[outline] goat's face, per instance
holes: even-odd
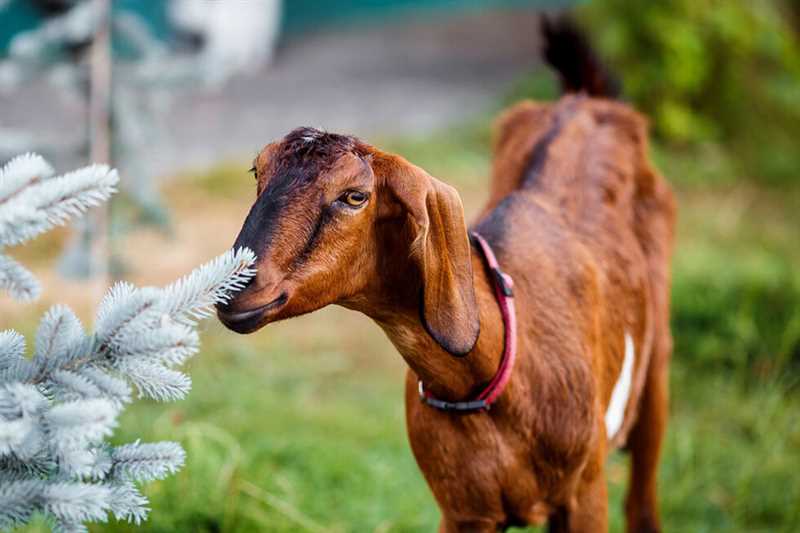
[[[356,307],[364,304],[365,294],[394,270],[422,284],[421,312],[427,331],[451,353],[463,354],[473,347],[478,331],[467,236],[460,200],[455,191],[404,160],[382,153],[352,137],[303,128],[293,131],[280,141],[266,146],[254,163],[258,194],[233,247],[250,247],[257,255],[257,273],[248,286],[226,304],[218,306],[218,316],[227,327],[239,333],[250,333],[270,322],[306,313],[335,302]]]
[[[371,238],[372,221],[375,215],[374,189],[375,178],[370,166],[352,138],[304,128],[292,132],[279,142],[268,145],[259,155],[254,164],[257,183],[257,196],[233,247],[250,247],[258,257],[256,275],[247,287],[225,306],[218,306],[218,316],[227,327],[241,333],[249,333],[272,321],[309,312],[357,292],[363,284],[365,247],[375,240]]]

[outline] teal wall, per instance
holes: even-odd
[[[34,28],[41,23],[43,18],[40,11],[29,0],[11,0],[6,8],[0,11],[0,55],[5,54],[9,43],[16,33]],[[166,9],[166,3],[162,0],[112,0],[114,8],[133,11],[141,15],[147,22],[154,34],[162,38],[169,34],[169,24]]]
[[[440,16],[462,11],[515,7],[526,7],[541,8],[564,7],[575,4],[577,0],[284,0],[283,31],[289,34],[334,26],[357,24],[365,22],[388,22],[402,16],[422,11]],[[16,33],[33,28],[41,22],[41,15],[29,0],[11,0],[5,10],[0,11],[0,55],[4,54],[11,39]],[[166,10],[166,2],[162,0],[113,0],[115,9],[131,10],[143,16],[158,38],[167,39],[170,33]]]

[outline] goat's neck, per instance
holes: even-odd
[[[480,335],[474,349],[464,358],[455,357],[441,348],[425,329],[419,316],[419,280],[404,279],[402,274],[379,287],[360,305],[347,306],[364,312],[379,324],[411,368],[422,381],[427,389],[439,398],[456,401],[470,399],[495,375],[501,358],[504,344],[504,324],[491,281],[485,271],[481,258],[473,251],[472,264],[476,297],[480,316]]]

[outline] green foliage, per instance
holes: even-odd
[[[732,263],[728,257],[706,257],[707,262],[696,272],[679,272],[673,287],[673,326],[675,330],[675,352],[690,366],[715,371],[727,371],[748,381],[758,378],[784,378],[796,385],[800,376],[800,281],[795,274],[778,263],[764,265],[764,269],[754,270]]]
[[[502,100],[503,107],[512,105],[521,100],[530,99],[541,101],[549,101],[556,100],[561,94],[561,89],[557,79],[553,72],[548,69],[538,69],[520,78],[514,83]]]
[[[782,183],[795,179],[800,160],[795,141],[800,135],[800,41],[791,21],[799,15],[794,2],[737,0],[671,0],[659,2],[632,2],[625,0],[595,0],[580,9],[581,20],[590,28],[603,56],[623,79],[625,96],[649,116],[658,137],[673,144],[686,146],[704,142],[720,143],[748,176],[765,182]]]
[[[800,269],[800,251],[797,247],[797,230],[800,226],[800,190],[763,191],[749,186],[738,185],[679,191],[679,215],[678,246],[673,266],[672,317],[675,342],[675,356],[692,368],[713,374],[721,373],[743,384],[782,381],[784,390],[795,388],[800,381]]]
[[[237,338],[218,327],[207,333],[213,344],[206,360],[196,362],[191,371],[196,385],[205,384],[208,389],[156,419],[152,408],[133,409],[122,425],[126,431],[143,430],[148,434],[177,436],[188,451],[183,476],[151,486],[150,496],[168,511],[151,514],[150,531],[372,531],[383,523],[386,531],[428,531],[437,518],[436,510],[408,448],[404,432],[402,396],[402,370],[379,331],[367,331],[373,349],[383,361],[376,369],[355,364],[338,335],[334,339],[323,333],[327,321],[351,332],[370,328],[368,321],[341,310],[328,309],[320,315],[299,319],[303,325],[283,324],[258,338]],[[304,347],[296,334],[309,327],[318,333],[317,341]],[[134,531],[123,524],[115,524],[113,529]]]
[[[753,382],[746,388],[723,372],[699,372],[685,361],[690,352],[679,355],[671,367],[671,412],[665,448],[660,470],[660,499],[665,531],[795,531],[800,517],[800,509],[796,504],[800,496],[800,486],[794,474],[800,466],[800,401],[796,395],[786,395],[782,389],[767,383]]]

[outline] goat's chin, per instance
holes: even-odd
[[[261,319],[262,318],[251,320],[233,321],[218,312],[218,317],[220,321],[227,329],[240,334],[249,334],[257,331],[266,325],[269,322]]]

